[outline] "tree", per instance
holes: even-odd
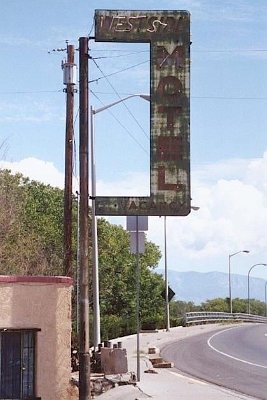
[[[133,333],[136,328],[136,257],[130,253],[130,246],[128,233],[120,226],[112,225],[103,219],[98,219],[99,252],[100,299],[101,314],[106,316],[106,325],[109,324],[108,320],[114,320],[115,317],[120,319],[121,328],[123,333]],[[163,289],[163,280],[161,276],[152,272],[159,261],[161,256],[158,246],[146,240],[145,253],[140,256],[141,283],[140,300],[140,313],[141,320],[146,324],[149,320],[159,322],[160,317],[163,318],[163,300],[160,293]]]
[[[234,298],[232,304],[233,302],[233,313],[247,313],[247,299]]]
[[[18,241],[21,236],[21,225],[20,221],[23,210],[24,201],[22,187],[24,180],[21,174],[16,174],[15,176],[11,175],[10,171],[4,170],[0,170],[0,201],[1,205],[0,212],[0,259],[1,273],[8,273],[8,271],[14,272],[14,265],[16,261],[16,256]]]
[[[198,311],[199,311],[200,306],[196,306],[193,302],[175,301],[171,301],[169,305],[170,307],[170,322],[171,326],[176,326],[183,325],[184,321],[185,313],[189,312]]]
[[[229,310],[227,299],[217,298],[216,299],[208,300],[204,303],[201,303],[201,311],[213,312],[228,312]]]
[[[0,265],[1,273],[10,274],[21,274],[32,275],[36,274],[55,275],[62,274],[62,262],[63,257],[62,242],[63,221],[62,217],[63,213],[63,191],[59,189],[30,180],[19,174],[12,175],[10,171],[6,170],[0,170],[0,197],[1,205],[0,220],[1,224],[0,233],[1,242],[0,247]]]
[[[0,248],[0,273],[4,274],[45,275],[61,275],[63,271],[63,221],[64,191],[26,178],[19,174],[12,175],[10,171],[0,169],[0,195],[1,205],[0,216],[1,226],[0,235],[1,239]],[[121,226],[113,225],[103,219],[98,219],[100,302],[102,329],[106,338],[122,334],[135,332],[136,326],[136,257],[130,253],[128,233]],[[146,240],[144,254],[140,256],[141,287],[140,296],[140,317],[143,325],[153,323],[160,327],[164,318],[164,302],[161,295],[164,285],[163,278],[153,271],[162,256],[156,245]],[[77,242],[77,200],[73,198],[73,266],[76,260]],[[90,280],[89,284],[92,285],[90,265]],[[92,289],[90,298],[92,304]],[[75,298],[73,304],[77,303]],[[91,251],[89,246],[89,256]]]
[[[34,181],[30,181],[25,186],[25,199],[26,197],[23,221],[24,231],[36,238],[38,238],[40,245],[39,247],[43,256],[43,262],[44,264],[41,270],[43,273],[51,275],[61,275],[63,270],[63,199],[64,193],[62,190]],[[38,270],[38,266],[36,263],[31,265],[31,271]]]
[[[250,299],[250,313],[256,315],[260,315],[264,316],[265,314],[265,303],[255,299]],[[246,303],[247,305],[247,300]]]
[[[229,298],[215,298],[217,299],[208,300],[204,303],[200,305],[201,311],[216,312],[229,312]],[[258,315],[265,315],[265,303],[251,298],[250,303],[250,310],[251,314]],[[248,303],[247,299],[234,298],[233,301],[233,313],[247,313]]]

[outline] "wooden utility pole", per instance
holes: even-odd
[[[79,40],[79,90],[80,116],[79,120],[80,124],[79,167],[80,165],[80,212],[79,216],[80,226],[79,244],[80,260],[80,274],[79,285],[80,289],[79,310],[79,364],[79,400],[91,400],[90,385],[90,365],[89,342],[89,273],[88,252],[89,246],[88,223],[88,191],[89,167],[88,145],[88,92],[88,38],[82,36]]]
[[[75,84],[72,80],[65,81],[65,74],[64,77],[64,84],[66,84],[66,89],[64,90],[66,93],[66,123],[65,146],[65,180],[64,203],[64,276],[72,276],[73,273],[72,268],[72,185],[73,163],[73,133],[74,129],[73,124]],[[74,65],[74,52],[75,50],[73,45],[67,45],[67,63],[63,64],[63,69],[65,65],[68,67]]]

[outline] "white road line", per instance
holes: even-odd
[[[229,330],[236,329],[236,327],[232,327],[216,333],[214,334],[208,339],[207,343],[210,348],[216,352],[222,355],[240,362],[250,365],[262,368],[267,369],[267,366],[254,363],[241,359],[237,357],[232,356],[217,349],[213,346],[211,345],[211,341],[214,337],[223,333]]]

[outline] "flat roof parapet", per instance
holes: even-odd
[[[23,283],[54,284],[63,284],[67,286],[71,286],[73,283],[73,279],[69,277],[65,276],[31,276],[9,275],[0,275],[0,284],[3,283]]]

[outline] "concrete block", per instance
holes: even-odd
[[[160,350],[156,347],[151,347],[149,348],[148,349],[148,354],[157,354],[159,351]]]
[[[150,357],[149,359],[153,366],[156,366],[154,365],[159,364],[163,362],[163,361],[162,357]]]
[[[172,368],[174,367],[174,363],[172,362],[165,362],[163,361],[162,363],[158,363],[154,365],[153,364],[154,368]]]

